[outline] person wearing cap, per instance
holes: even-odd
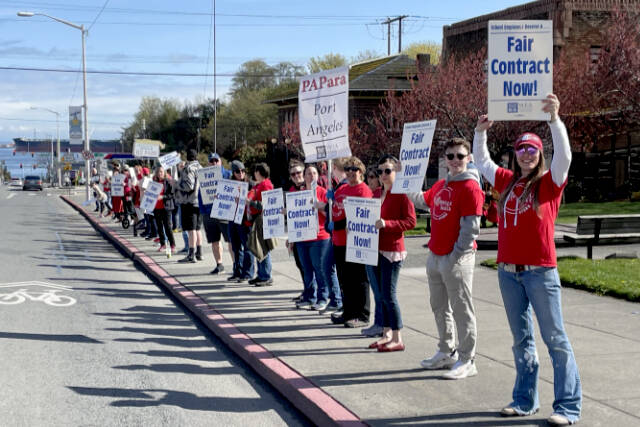
[[[245,204],[245,209],[242,221],[239,225],[232,221],[228,225],[228,231],[232,255],[233,253],[233,268],[232,275],[226,279],[229,281],[241,282],[253,279],[254,273],[254,257],[248,247],[248,239],[251,228],[251,223],[247,217],[247,208]],[[246,173],[245,165],[239,160],[235,160],[231,162],[232,180],[245,182],[249,182]]]
[[[567,131],[558,114],[560,104],[555,94],[549,94],[542,102],[542,110],[550,115],[549,125],[553,143],[553,156],[549,170],[545,170],[542,139],[533,133],[525,133],[516,140],[514,147],[516,158],[511,170],[499,167],[489,157],[486,131],[493,125],[486,115],[480,116],[475,130],[474,147],[478,169],[500,194],[498,202],[498,279],[509,325],[512,333],[516,375],[512,402],[501,410],[502,416],[523,416],[536,413],[539,408],[538,388],[539,362],[534,337],[532,310],[536,314],[541,335],[550,355],[554,372],[554,394],[553,411],[547,421],[553,425],[568,425],[579,421],[582,402],[581,382],[574,354],[564,327],[561,300],[561,286],[558,274],[554,234],[554,222],[557,216],[571,161],[571,151]]]
[[[194,263],[202,259],[202,254],[201,247],[202,237],[200,231],[202,224],[202,219],[198,206],[198,198],[199,188],[197,171],[202,168],[197,159],[197,152],[193,149],[187,150],[187,163],[180,172],[178,181],[175,187],[175,200],[181,204],[181,223],[182,229],[188,233],[188,237],[189,251],[186,257],[178,261],[182,263],[190,262]]]
[[[228,223],[215,218],[211,218],[211,212],[213,204],[204,204],[201,195],[198,193],[198,201],[200,212],[202,216],[207,242],[211,244],[212,251],[216,266],[210,273],[216,275],[224,271],[224,266],[222,263],[223,248],[221,242],[222,236],[226,242],[230,242],[228,231]],[[209,166],[221,166],[222,176],[223,179],[231,179],[231,172],[222,165],[221,157],[216,153],[210,153],[208,157]]]

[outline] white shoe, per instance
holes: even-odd
[[[420,363],[424,369],[432,370],[441,369],[448,369],[452,367],[458,360],[458,355],[455,350],[450,354],[444,353],[438,350],[435,355],[430,358],[422,360]]]
[[[565,416],[560,414],[554,413],[553,412],[547,420],[550,425],[555,426],[564,426],[574,424]]]
[[[477,375],[477,369],[473,360],[464,361],[459,359],[453,366],[450,371],[449,371],[443,375],[443,379],[450,379],[455,380],[473,376]]]

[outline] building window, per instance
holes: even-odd
[[[601,53],[601,46],[591,46],[590,49],[590,59],[592,64],[596,64],[598,61],[600,57]]]

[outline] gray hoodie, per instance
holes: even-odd
[[[180,204],[191,204],[197,207],[198,203],[198,193],[199,187],[197,177],[197,171],[203,167],[195,160],[188,163],[180,173],[179,179],[176,187],[175,188],[176,192],[175,200]]]
[[[452,257],[452,263],[456,262],[464,255],[473,252],[473,244],[479,235],[480,223],[480,216],[471,215],[460,218],[460,231],[453,250],[448,256]],[[445,183],[469,180],[475,180],[480,186],[480,181],[479,174],[477,169],[467,169],[466,171],[454,176],[448,174],[446,178]],[[425,202],[424,197],[422,192],[408,194],[408,196],[413,202],[416,208],[425,209],[429,208]]]

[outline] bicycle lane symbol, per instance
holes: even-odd
[[[75,298],[65,295],[59,293],[66,291],[74,291],[70,286],[59,285],[36,281],[22,282],[4,283],[0,284],[0,305],[14,305],[23,303],[27,301],[43,302],[48,305],[58,307],[66,307],[74,305],[77,302]],[[45,290],[40,289],[32,290],[33,285],[45,289]]]

